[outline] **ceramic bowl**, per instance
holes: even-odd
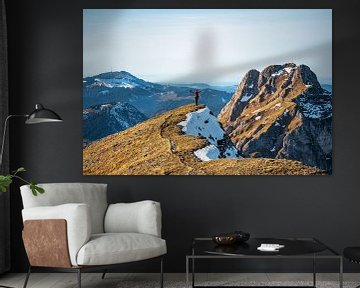
[[[231,234],[221,234],[213,236],[212,239],[216,244],[221,245],[230,245],[234,244],[237,240],[237,235],[235,234],[233,234],[229,233]]]

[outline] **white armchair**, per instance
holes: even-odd
[[[163,288],[163,281],[162,256],[167,253],[166,241],[161,238],[161,211],[159,203],[147,200],[133,203],[107,204],[107,184],[79,183],[55,183],[38,185],[45,189],[45,194],[33,196],[28,185],[22,186],[21,191],[24,208],[22,212],[24,224],[23,237],[24,244],[30,264],[29,270],[24,284],[26,288],[31,271],[35,268],[44,267],[63,271],[78,272],[78,287],[81,288],[81,271],[107,270],[119,264],[159,257],[161,264],[160,281]]]

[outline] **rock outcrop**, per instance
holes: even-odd
[[[230,100],[221,111],[218,117],[219,121],[237,148],[244,157],[259,157],[297,160],[307,165],[319,168],[331,173],[332,169],[332,94],[321,87],[316,76],[307,65],[296,66],[293,62],[282,65],[270,65],[261,72],[252,69],[247,73]]]

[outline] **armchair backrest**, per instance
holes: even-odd
[[[104,219],[108,204],[107,203],[107,184],[87,183],[50,183],[46,184],[39,184],[39,186],[45,189],[45,193],[34,197],[28,184],[20,187],[23,204],[24,209],[29,208],[43,206],[55,206],[70,203],[84,203],[88,205],[90,211],[92,227],[92,233],[95,234],[104,232]]]

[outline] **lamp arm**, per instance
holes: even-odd
[[[4,124],[4,128],[3,133],[2,142],[0,154],[0,169],[2,165],[2,164],[4,149],[6,138],[7,129],[8,123],[11,118],[18,117],[23,117],[25,118],[29,116],[27,114],[23,114],[21,115],[8,115],[5,120]]]

